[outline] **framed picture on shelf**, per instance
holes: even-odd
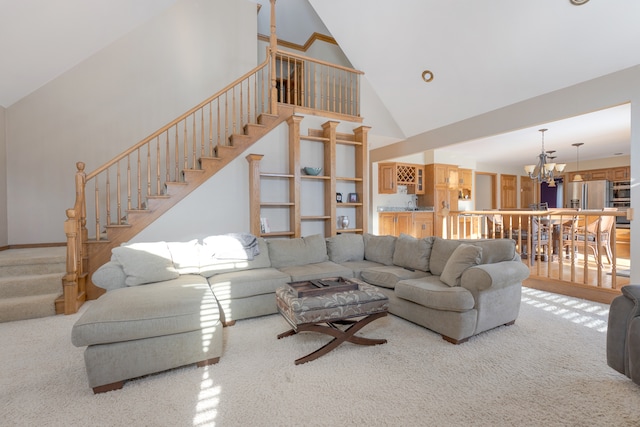
[[[349,193],[348,196],[348,202],[351,203],[357,203],[358,201],[358,194],[356,193]]]
[[[341,203],[343,202],[342,197],[342,193],[336,193],[336,201],[337,203]]]

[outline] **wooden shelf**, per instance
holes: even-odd
[[[331,178],[332,177],[326,176],[319,176],[307,175],[303,175],[302,174],[301,179],[320,180],[330,180]]]
[[[290,207],[295,205],[295,203],[291,202],[261,202],[260,205],[262,207]]]
[[[301,237],[306,230],[302,229],[301,222],[310,230],[323,226],[326,238],[341,233],[362,233],[368,229],[368,213],[366,209],[368,205],[367,164],[367,137],[370,127],[362,126],[353,129],[352,133],[337,133],[338,121],[329,120],[322,124],[322,129],[308,129],[308,135],[300,135],[302,116],[294,115],[287,120],[289,126],[288,145],[288,173],[260,172],[260,161],[264,156],[260,154],[249,154],[246,158],[250,165],[249,177],[250,185],[250,216],[252,233],[265,237]],[[283,194],[274,197],[290,200],[290,202],[262,202],[261,197],[261,184],[272,178],[277,179],[288,179],[288,196]],[[300,151],[310,149],[322,159],[323,175],[307,175],[302,172]],[[260,233],[261,218],[277,217],[279,221],[285,221],[285,213],[288,217],[289,231]],[[344,191],[358,194],[358,203],[336,203],[336,182],[346,183]],[[339,208],[348,208],[352,228],[340,229],[336,226]],[[346,168],[342,173],[348,176],[335,176],[338,166],[337,158],[342,155],[353,156],[354,165],[339,165]],[[304,197],[301,196],[301,182],[321,182],[323,186],[311,185],[304,186]],[[301,215],[301,204],[318,215]],[[322,143],[322,147],[306,144],[301,145],[301,140]],[[336,154],[337,144],[345,146]],[[282,184],[277,182],[270,182],[271,187]],[[271,208],[283,209],[263,212]],[[322,154],[317,152],[322,148]],[[273,166],[275,170],[281,167]]]
[[[294,175],[290,174],[276,173],[265,172],[261,172],[260,175],[262,177],[270,178],[268,177],[277,178],[294,178]]]

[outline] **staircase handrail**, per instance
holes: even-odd
[[[214,94],[169,123],[112,159],[85,176],[87,181],[94,177],[119,161],[131,154],[168,130],[201,109],[239,84],[269,64],[270,59],[268,56],[262,63]]]

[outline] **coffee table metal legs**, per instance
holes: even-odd
[[[308,362],[316,359],[328,353],[345,341],[360,345],[377,345],[386,343],[387,339],[372,339],[355,336],[355,333],[371,322],[379,318],[386,316],[387,312],[379,312],[364,317],[357,321],[347,320],[337,320],[324,324],[310,323],[299,325],[294,329],[284,332],[278,335],[278,339],[290,336],[302,332],[317,332],[327,334],[335,338],[319,349],[295,361],[296,365]],[[348,328],[344,330],[335,325],[340,324],[351,324]]]

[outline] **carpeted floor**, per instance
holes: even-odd
[[[490,331],[456,347],[432,332],[390,315],[365,327],[359,334],[389,339],[386,345],[362,347],[346,343],[318,360],[296,367],[292,361],[326,342],[326,338],[316,334],[303,334],[279,340],[274,337],[288,326],[279,315],[241,321],[225,330],[225,351],[219,364],[205,368],[186,367],[128,382],[122,390],[94,396],[86,382],[82,351],[70,344],[70,329],[80,314],[43,318],[0,324],[0,359],[3,373],[0,379],[0,424],[4,426],[64,426],[79,425],[108,426],[472,426],[640,426],[640,388],[605,364],[605,343],[608,306],[524,288],[521,314],[515,325]]]

